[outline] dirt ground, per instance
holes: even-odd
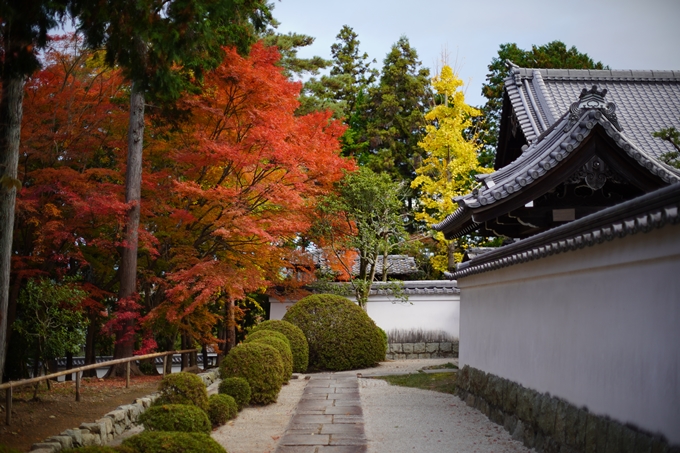
[[[142,376],[131,378],[130,389],[125,389],[125,378],[105,379],[83,379],[81,385],[81,402],[75,402],[75,382],[51,383],[52,388],[49,392],[42,382],[38,395],[38,401],[33,401],[33,386],[14,390],[12,410],[12,424],[6,427],[5,418],[4,391],[0,391],[0,445],[11,447],[27,453],[32,445],[67,429],[78,428],[82,422],[93,422],[118,406],[132,403],[135,399],[155,392],[162,376]]]

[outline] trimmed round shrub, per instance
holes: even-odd
[[[223,394],[214,394],[209,397],[209,407],[208,416],[213,426],[219,426],[224,425],[227,421],[236,417],[238,413],[238,407],[236,402],[233,397]]]
[[[258,330],[256,331],[249,332],[244,342],[251,342],[264,337],[274,337],[279,339],[283,341],[290,347],[290,340],[282,333],[277,331],[271,330]]]
[[[204,411],[208,411],[208,397],[206,387],[202,379],[198,376],[194,374],[183,372],[166,375],[161,382],[159,386],[159,390],[160,396],[154,401],[153,405],[180,404],[184,404],[195,405]]]
[[[309,343],[309,364],[312,369],[339,371],[373,366],[385,358],[385,343],[380,330],[363,309],[344,297],[330,294],[307,296],[288,309],[283,319],[297,325],[303,332]]]
[[[249,335],[262,330],[268,330],[280,332],[286,336],[290,342],[291,350],[293,357],[293,372],[299,373],[303,373],[308,369],[309,352],[309,348],[307,340],[303,332],[298,327],[291,323],[284,320],[269,320],[261,323],[252,328]]]
[[[171,431],[186,432],[211,433],[211,424],[206,412],[194,405],[174,404],[168,404],[166,405],[152,406],[139,416],[139,420],[147,431]]]
[[[123,441],[122,446],[131,448],[136,453],[227,453],[227,451],[207,434],[199,433],[169,432],[160,432],[144,431],[141,433],[133,436]]]
[[[244,343],[250,343],[255,342],[269,345],[275,348],[280,354],[283,361],[284,370],[282,377],[283,382],[287,383],[290,379],[292,375],[293,363],[293,358],[288,339],[280,333],[271,331],[267,333],[263,333],[259,335],[255,334],[255,339],[252,339],[250,334]],[[280,338],[273,335],[275,334],[284,338]]]
[[[380,333],[384,343],[385,352],[383,353],[385,354],[387,353],[389,346],[389,339],[387,334],[383,328],[378,327]],[[383,357],[384,359],[384,354]]]
[[[279,352],[274,347],[261,343],[253,342],[241,344],[230,351],[220,365],[220,372],[223,379],[231,377],[243,377],[248,383],[251,390],[251,402],[258,404],[268,404],[276,402],[280,390],[283,383],[282,379],[283,371],[283,361]]]
[[[221,380],[218,389],[218,393],[228,395],[234,398],[239,411],[249,404],[251,399],[251,390],[247,380],[240,377],[232,377]]]

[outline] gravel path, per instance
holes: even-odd
[[[212,432],[212,437],[230,453],[270,453],[274,451],[279,439],[283,435],[288,424],[302,395],[304,388],[308,381],[303,379],[293,379],[288,384],[283,386],[276,403],[264,406],[253,406],[244,408],[239,414],[237,418]]]
[[[365,432],[368,442],[367,453],[449,453],[520,453],[535,452],[524,447],[521,442],[512,440],[510,435],[500,426],[493,423],[479,411],[469,407],[456,396],[425,390],[393,386],[382,380],[361,378],[359,384]],[[227,449],[229,453],[270,453],[275,451],[279,438],[284,434],[308,381],[301,377],[284,386],[276,404],[245,408],[236,419],[212,432],[212,437]],[[431,359],[383,362],[376,368],[334,373],[338,375],[371,376],[416,372],[423,367],[451,362],[458,363],[455,359]]]
[[[385,381],[377,379],[360,379],[360,389],[366,436],[368,440],[368,453],[431,453],[454,452],[477,453],[508,453],[531,452],[520,442],[512,440],[510,435],[500,426],[492,422],[479,411],[469,407],[456,396],[420,389],[392,386]]]

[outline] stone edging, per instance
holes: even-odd
[[[459,343],[455,341],[453,342],[430,342],[408,343],[389,343],[386,355],[386,359],[391,360],[416,359],[445,358],[457,358]]]
[[[49,438],[41,442],[33,444],[31,448],[31,453],[55,453],[64,449],[96,445],[105,445],[126,431],[136,426],[137,419],[151,404],[159,395],[155,393],[143,398],[138,398],[131,404],[120,406],[116,409],[109,412],[93,423],[82,423],[79,428],[67,429],[60,434]],[[207,387],[216,381],[219,377],[219,371],[215,369],[198,375]]]
[[[457,395],[469,405],[479,410],[492,421],[502,426],[512,435],[513,439],[522,441],[527,448],[533,448],[540,452],[555,452],[566,453],[589,452],[671,453],[680,452],[680,446],[671,446],[663,436],[651,434],[634,426],[589,413],[586,408],[579,408],[559,398],[524,387],[516,383],[465,365],[458,374],[457,383]]]

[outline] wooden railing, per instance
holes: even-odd
[[[126,388],[129,388],[130,378],[130,362],[135,361],[163,357],[163,375],[165,375],[168,357],[177,354],[182,354],[197,353],[201,349],[187,349],[187,350],[163,352],[135,356],[128,358],[118,359],[87,365],[33,378],[16,381],[12,381],[0,384],[0,390],[6,390],[6,403],[5,407],[6,415],[6,424],[10,426],[11,422],[12,398],[13,388],[17,388],[66,375],[76,373],[75,397],[76,401],[80,402],[80,390],[81,372],[94,369],[108,367],[114,365],[126,363]]]

